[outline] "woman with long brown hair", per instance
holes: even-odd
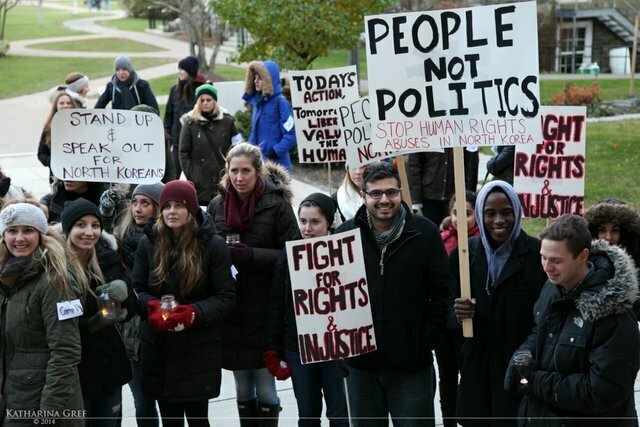
[[[154,223],[148,222],[139,245],[131,278],[139,299],[139,312],[142,317],[141,332],[141,383],[144,396],[158,401],[163,426],[182,426],[185,415],[190,426],[208,426],[208,400],[219,395],[221,380],[221,347],[220,322],[234,303],[234,283],[231,273],[231,261],[227,245],[215,232],[211,218],[199,208],[193,183],[186,181],[171,181],[165,185],[160,194],[161,213]],[[168,304],[168,295],[172,295],[177,304],[174,309],[171,305],[161,306],[161,299]]]
[[[271,162],[263,163],[260,149],[247,143],[240,143],[229,151],[226,158],[226,171],[222,179],[221,192],[209,204],[208,211],[214,219],[217,232],[229,240],[232,261],[237,270],[237,306],[223,322],[223,368],[233,371],[236,384],[237,402],[242,425],[252,425],[252,420],[259,416],[262,427],[277,425],[280,408],[274,378],[267,370],[262,359],[262,354],[265,348],[264,332],[272,278],[275,264],[287,240],[291,239],[297,232],[297,221],[291,205],[290,177],[284,168]]]
[[[47,167],[50,169],[51,151],[51,125],[53,118],[58,111],[65,109],[78,108],[77,104],[70,94],[62,91],[55,96],[45,122],[38,146],[37,156],[42,165]],[[50,170],[50,182],[52,182],[52,178],[53,176]]]

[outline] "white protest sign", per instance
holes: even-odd
[[[356,65],[344,67],[320,70],[298,71],[290,71],[292,109],[295,122],[297,145],[300,163],[319,163],[340,162],[346,160],[344,149],[338,145],[341,133],[338,121],[338,116],[335,107],[336,102],[353,101],[359,99],[358,79]]]
[[[231,115],[235,115],[239,111],[246,111],[245,102],[242,98],[244,93],[245,85],[245,81],[226,81],[224,82],[215,82],[214,85],[218,92],[218,104],[222,107]]]
[[[402,153],[431,150],[435,148],[527,144],[540,141],[540,126],[537,118],[539,106],[539,85],[536,2],[517,3],[437,11],[365,16],[369,94],[371,102],[372,140],[375,150]]]
[[[366,275],[362,253],[360,231],[357,229],[346,232],[317,238],[292,241],[286,243],[292,291],[292,298],[296,320],[301,363],[306,364],[353,357],[376,350],[376,344],[370,305]]]
[[[517,146],[514,163],[514,188],[519,196],[525,217],[536,218],[556,218],[564,214],[583,215],[584,199],[586,132],[586,106],[541,106],[540,111],[542,138],[537,145]]]
[[[159,182],[165,174],[165,152],[164,129],[160,117],[155,114],[137,111],[94,109],[68,109],[58,111],[52,120],[51,133],[51,168],[54,175],[61,180],[72,180],[94,182],[108,182],[142,184],[149,184]]]

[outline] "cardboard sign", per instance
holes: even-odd
[[[163,178],[165,171],[165,152],[164,129],[160,117],[155,114],[137,111],[94,109],[69,109],[58,111],[53,119],[51,129],[51,169],[55,176],[62,180],[143,184],[157,183]]]
[[[224,82],[216,82],[214,85],[218,92],[218,102],[220,106],[226,110],[226,112],[233,116],[239,111],[246,111],[245,102],[242,98],[244,93],[245,85],[245,81],[228,81]]]
[[[451,147],[475,147],[487,145],[518,145],[533,144],[541,138],[537,116],[540,109],[536,2],[517,3],[437,11],[365,16],[369,94],[371,103],[372,141],[375,151],[404,153]]]
[[[540,110],[541,127],[543,138],[541,144],[521,146],[517,148],[514,163],[514,188],[518,193],[523,209],[523,216],[533,218],[556,218],[564,214],[583,215],[584,199],[585,159],[586,141],[586,106],[543,106]]]
[[[291,94],[293,115],[295,120],[296,137],[300,163],[319,163],[342,162],[346,160],[344,148],[339,146],[338,141],[342,135],[335,106],[336,102],[355,101],[359,99],[358,78],[355,65],[351,66],[321,70],[299,71],[291,71],[289,75],[291,80]]]
[[[290,241],[286,243],[293,302],[295,312],[301,363],[306,364],[353,357],[376,350],[376,345],[359,229],[318,238]]]

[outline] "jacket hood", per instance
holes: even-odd
[[[248,67],[245,79],[245,93],[252,95],[256,92],[254,84],[254,79],[256,74],[260,75],[263,81],[263,89],[262,93],[265,95],[276,96],[282,93],[282,89],[280,79],[280,70],[278,65],[272,61],[252,61]]]
[[[640,239],[640,214],[631,206],[623,204],[599,203],[590,207],[585,211],[584,216],[588,223],[589,229],[593,237],[597,237],[597,230],[599,226],[609,222],[616,224],[625,231],[637,235]]]
[[[193,109],[180,117],[180,121],[183,126],[186,124],[192,124],[197,122],[202,123],[206,123],[210,121],[200,114],[196,115]],[[224,114],[228,114],[228,111],[222,107],[223,106],[218,105],[219,110],[217,115],[214,118],[214,120],[221,120],[224,118]]]
[[[594,264],[595,272],[580,287],[581,291],[575,304],[585,319],[592,321],[621,313],[630,308],[638,298],[638,282],[637,273],[632,259],[621,247],[609,245],[605,240],[593,240],[591,248],[591,253],[589,260]]]
[[[291,205],[293,198],[293,192],[291,188],[291,179],[287,170],[282,165],[270,161],[264,162],[264,172],[263,177],[266,183],[265,192],[274,191],[281,193],[282,197]]]

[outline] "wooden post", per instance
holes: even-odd
[[[454,168],[455,184],[456,202],[455,206],[459,219],[457,223],[458,246],[459,258],[460,284],[460,292],[461,298],[471,298],[469,262],[468,231],[466,220],[466,193],[464,163],[464,148],[457,146],[454,150]],[[472,319],[464,319],[462,322],[463,332],[463,336],[469,338],[473,337],[473,328]]]
[[[397,159],[397,169],[400,176],[401,182],[401,193],[402,199],[408,206],[411,210],[412,203],[407,173],[406,172],[405,160],[403,155],[399,155],[396,159]]]
[[[635,97],[635,78],[637,58],[638,42],[638,34],[640,23],[640,15],[636,15],[635,20],[634,31],[634,35],[632,55],[631,73],[630,86],[630,97]]]
[[[328,185],[329,189],[328,192],[330,196],[332,193],[332,181],[331,166],[331,162],[327,163],[328,167]]]

